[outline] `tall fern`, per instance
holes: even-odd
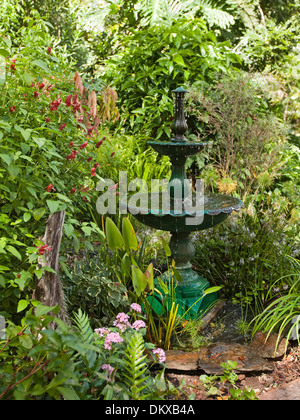
[[[86,365],[88,369],[96,369],[100,367],[101,362],[98,356],[97,352],[92,350],[93,339],[94,333],[90,325],[89,319],[87,315],[79,308],[78,313],[74,313],[74,321],[77,329],[81,337],[83,342],[86,346],[87,350],[83,357],[85,361]]]
[[[148,369],[148,366],[145,360],[148,356],[144,355],[145,349],[144,341],[143,337],[140,333],[136,332],[132,337],[127,346],[125,354],[125,368],[128,374],[124,375],[126,379],[126,384],[129,388],[129,392],[130,396],[133,400],[143,400],[148,398],[152,394],[146,394],[142,392],[147,388],[150,375],[146,373]]]

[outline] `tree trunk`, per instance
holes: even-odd
[[[59,276],[59,254],[65,217],[65,211],[61,211],[50,215],[48,219],[44,236],[42,240],[44,244],[52,249],[48,251],[46,250],[43,256],[39,258],[39,268],[47,266],[52,268],[56,273],[53,273],[45,271],[41,279],[37,283],[33,294],[33,298],[38,300],[43,304],[47,306],[60,306],[60,312],[58,317],[66,322],[67,318],[65,307],[63,288]]]

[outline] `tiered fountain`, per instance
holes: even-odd
[[[242,200],[226,195],[214,194],[202,195],[191,189],[190,183],[187,179],[185,167],[187,157],[197,154],[208,144],[192,141],[188,141],[185,136],[188,127],[184,115],[184,97],[187,91],[181,88],[174,90],[176,99],[175,108],[175,119],[172,130],[175,135],[170,141],[151,141],[147,143],[160,154],[169,156],[172,163],[172,174],[168,190],[168,194],[170,206],[167,210],[163,204],[162,192],[148,193],[146,199],[149,204],[147,208],[137,214],[137,208],[128,207],[129,211],[142,223],[150,227],[171,232],[170,248],[172,252],[172,257],[176,263],[176,268],[182,279],[177,285],[176,290],[176,303],[180,303],[178,314],[182,316],[190,308],[185,317],[191,319],[201,317],[213,304],[217,299],[217,294],[215,293],[205,295],[205,291],[210,287],[209,282],[192,269],[191,261],[195,256],[195,250],[190,236],[192,232],[211,228],[222,222],[234,211],[239,211],[243,205]],[[163,290],[161,294],[152,300],[153,310],[159,314],[162,308],[161,298]],[[167,283],[169,282],[169,274],[165,273],[161,278]],[[181,207],[183,211],[177,211]],[[195,223],[190,222],[195,219]]]

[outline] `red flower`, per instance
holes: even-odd
[[[66,126],[65,122],[64,124],[62,124],[59,128],[60,131],[63,131]]]
[[[34,92],[34,98],[37,98],[39,96],[39,92],[35,91],[37,92]]]
[[[47,52],[50,56],[52,50],[51,46],[49,46],[47,50]]]
[[[45,251],[50,251],[53,249],[47,245],[44,245],[40,247],[39,246],[38,251],[39,255],[44,255]]]
[[[96,173],[96,168],[92,168],[91,170],[91,174],[92,176],[96,176],[96,175],[95,171]]]
[[[45,86],[44,82],[43,84],[42,82],[39,87],[40,90],[42,90]]]
[[[50,123],[51,121],[49,117],[46,118],[46,123]]]
[[[115,154],[115,153],[114,151],[111,155],[112,158]]]
[[[53,188],[54,191],[56,191],[54,188],[53,184],[49,184],[46,188],[47,193],[48,192],[51,192]]]
[[[69,144],[69,146],[71,149],[74,145],[73,141],[72,140]]]
[[[76,188],[74,188],[71,190],[71,194],[74,194],[76,192]]]
[[[71,106],[71,102],[73,95],[72,94],[70,95],[66,98],[65,104],[69,107]]]
[[[80,144],[80,149],[83,150],[88,144],[87,140],[86,142],[84,142],[81,146]]]
[[[96,169],[99,165],[99,163],[95,163],[94,168]]]
[[[55,101],[51,102],[50,106],[50,110],[52,111],[56,111],[57,110],[59,106],[62,101],[62,100],[63,99],[59,98]]]
[[[95,147],[98,149],[103,143],[103,140],[102,140],[98,142]]]
[[[87,160],[87,162],[90,162],[92,159],[92,157],[89,157]]]
[[[14,106],[12,106],[9,111],[11,113],[15,112],[16,107]]]

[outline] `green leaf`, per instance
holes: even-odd
[[[50,70],[47,64],[43,61],[39,59],[32,61],[32,64],[39,67],[45,71],[49,73],[50,71]]]
[[[126,251],[130,254],[131,249],[135,251],[139,250],[138,249],[138,241],[136,235],[136,234],[132,225],[128,218],[123,218],[122,226],[122,230],[125,247]]]
[[[80,400],[80,399],[76,393],[72,388],[62,387],[57,387],[57,389],[61,394],[65,400],[69,400],[71,401],[76,400]]]
[[[167,242],[162,238],[162,243],[166,256],[166,257],[170,257],[172,254],[169,246]]]
[[[42,304],[39,304],[36,308],[35,316],[36,315],[38,317],[48,314],[50,312],[57,312],[59,311],[59,307],[58,306],[54,306],[50,307]]]
[[[174,61],[178,64],[184,67],[186,67],[186,65],[181,55],[175,55],[173,58]]]
[[[42,148],[45,144],[47,141],[48,140],[44,138],[32,137],[33,141],[37,144],[39,148]]]
[[[27,212],[25,214],[24,212],[23,218],[24,222],[28,222],[31,218],[32,217],[31,213]]]
[[[46,200],[47,204],[49,209],[52,214],[58,211],[60,205],[60,201]]]
[[[44,215],[46,211],[46,208],[44,207],[42,208],[40,208],[33,211],[33,216],[36,221],[39,221]],[[28,190],[28,187],[27,188]]]
[[[28,307],[29,303],[27,300],[21,300],[18,302],[17,313],[18,313],[24,310]]]
[[[10,155],[6,154],[0,154],[0,158],[8,165],[10,165],[12,162],[12,157],[11,159]]]
[[[6,58],[10,56],[10,55],[8,51],[9,50],[6,50],[2,48],[0,48],[0,55]]]
[[[124,243],[122,235],[120,231],[113,221],[108,217],[106,220],[106,237],[108,246],[111,250],[122,249],[124,248]]]
[[[21,261],[22,261],[22,257],[20,253],[18,252],[16,248],[10,245],[8,245],[7,247],[6,245],[6,250],[8,251],[17,258]]]
[[[132,281],[135,293],[139,296],[144,292],[147,287],[148,284],[148,280],[145,274],[137,267],[133,265],[132,268]]]
[[[65,224],[63,228],[63,230],[67,237],[71,237],[72,236],[74,232],[74,228],[72,224]]]
[[[211,287],[205,290],[204,293],[206,295],[218,292],[220,290],[224,287],[222,286],[214,286],[216,287]]]
[[[23,334],[25,335],[21,335],[19,339],[20,340],[20,344],[26,349],[28,350],[32,349],[33,345],[33,344],[32,340],[29,334]]]

